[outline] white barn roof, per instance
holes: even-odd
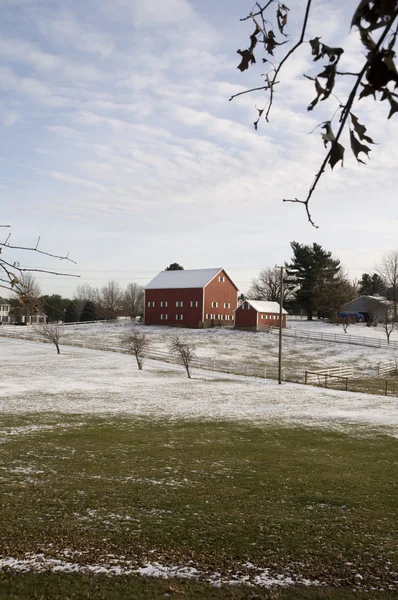
[[[254,308],[257,312],[266,313],[279,313],[280,309],[280,305],[278,302],[266,301],[262,301],[246,300],[244,301]],[[282,308],[282,314],[288,314],[286,310]]]
[[[172,289],[195,288],[203,288],[219,273],[224,269],[220,268],[212,268],[210,269],[178,270],[172,271],[162,271],[151,281],[145,286],[145,289]]]

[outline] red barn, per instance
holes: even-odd
[[[208,269],[161,271],[145,288],[144,311],[144,324],[149,325],[163,325],[195,328],[211,326],[215,323],[223,325],[232,325],[234,320],[234,312],[237,306],[237,299],[238,289],[223,268]]]
[[[257,331],[266,326],[272,326],[279,327],[279,321],[280,305],[278,302],[245,300],[235,311],[235,328],[253,331]],[[287,311],[282,308],[282,327],[286,329],[286,321]]]

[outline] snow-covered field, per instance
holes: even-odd
[[[150,343],[150,349],[167,352],[172,338],[177,334],[192,341],[196,347],[196,355],[200,358],[237,362],[265,369],[271,374],[275,375],[278,355],[278,336],[263,332],[256,333],[239,331],[229,328],[199,330],[167,327],[145,326],[135,326],[138,331],[145,333]],[[398,357],[398,351],[388,348],[377,348],[337,343],[326,341],[284,337],[284,369],[289,380],[304,381],[304,372],[339,366],[352,366],[358,376],[377,376],[379,363],[394,360]],[[84,342],[90,344],[119,344],[123,336],[131,329],[130,325],[121,326],[112,324],[104,325],[76,326],[67,327],[64,342]],[[315,332],[321,329],[337,331],[343,335],[342,329],[326,323],[315,321],[311,324],[306,321],[293,321],[288,324],[293,327],[304,325],[303,329],[312,327]],[[359,326],[358,332],[376,332],[373,328]]]
[[[273,381],[220,374],[204,371],[194,371],[194,378],[188,381],[181,367],[147,360],[142,372],[138,371],[131,357],[116,353],[65,347],[59,357],[51,345],[0,338],[0,351],[2,370],[0,389],[0,410],[4,413],[13,413],[122,414],[143,418],[168,419],[194,419],[239,420],[256,423],[268,422],[339,428],[362,425],[369,429],[381,426],[394,435],[398,435],[398,402],[395,398],[321,389],[293,384],[278,385]],[[14,433],[2,428],[0,437]]]

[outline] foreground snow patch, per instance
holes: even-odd
[[[227,578],[223,578],[220,573],[206,573],[191,566],[166,566],[157,562],[147,563],[140,567],[133,568],[131,561],[123,561],[113,560],[106,564],[96,565],[83,564],[66,560],[47,558],[42,554],[27,554],[24,560],[10,557],[0,559],[0,570],[9,569],[20,573],[49,571],[53,572],[102,574],[107,576],[136,575],[166,579],[173,578],[192,579],[204,581],[216,587],[223,585],[254,585],[266,588],[276,586],[288,586],[297,584],[308,585],[320,585],[319,581],[313,581],[302,579],[298,576],[294,578],[281,575],[272,576],[269,569],[258,570],[254,565],[250,564],[250,568],[257,573],[252,575],[231,575]]]

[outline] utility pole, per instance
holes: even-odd
[[[284,266],[279,266],[277,265],[274,267],[280,269],[280,299],[279,322],[279,344],[278,367],[278,384],[282,384],[282,344],[283,322],[283,316],[282,312],[283,308],[283,282]]]

